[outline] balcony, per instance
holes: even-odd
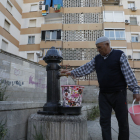
[[[43,24],[42,23],[41,28],[42,32],[44,30],[55,30],[62,29],[62,23],[56,23],[54,24]]]
[[[120,1],[121,0],[102,0],[103,5],[119,5]]]
[[[55,41],[41,41],[40,45],[40,49],[47,48],[49,49],[50,48],[53,46],[57,48],[62,48],[62,41],[60,39],[59,41],[57,40]]]

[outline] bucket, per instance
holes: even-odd
[[[130,109],[128,110],[134,123],[137,125],[140,125],[140,103],[139,101],[139,105],[134,105],[134,103],[136,100],[135,98],[132,104],[132,107],[128,108]]]
[[[63,107],[81,107],[82,100],[82,96],[83,88],[84,88],[83,86],[75,85],[64,85],[60,86],[62,87],[62,93],[63,103]]]

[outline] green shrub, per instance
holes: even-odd
[[[3,121],[4,120],[0,121],[0,140],[4,140],[5,137],[7,133],[6,122],[7,121],[3,122]]]
[[[33,135],[34,140],[44,140],[42,132],[42,126],[39,132],[37,132],[36,127],[34,124],[35,134],[36,135]]]
[[[87,113],[87,120],[94,120],[98,117],[100,116],[99,106],[94,106],[89,113],[89,110]]]
[[[6,80],[2,79],[0,81],[0,101],[5,101],[8,97],[9,96],[5,96],[6,88],[7,88],[7,84]]]

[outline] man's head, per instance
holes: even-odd
[[[108,53],[109,55],[109,53],[111,50],[110,45],[110,41],[107,37],[103,36],[104,37],[101,37],[96,40],[96,44],[97,50],[102,56],[106,56]]]

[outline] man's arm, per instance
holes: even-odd
[[[129,89],[129,90],[133,92],[135,98],[137,95],[137,94],[140,94],[139,89],[140,91],[140,87],[139,87],[135,76],[130,66],[127,58],[125,54],[123,53],[121,56],[120,60],[121,66],[121,70],[124,76]],[[140,95],[139,95],[139,99],[137,100],[140,100]]]
[[[85,64],[84,65],[77,68],[71,71],[71,75],[75,77],[81,77],[85,75],[89,74],[94,71],[95,71],[95,59],[94,57],[91,61]]]

